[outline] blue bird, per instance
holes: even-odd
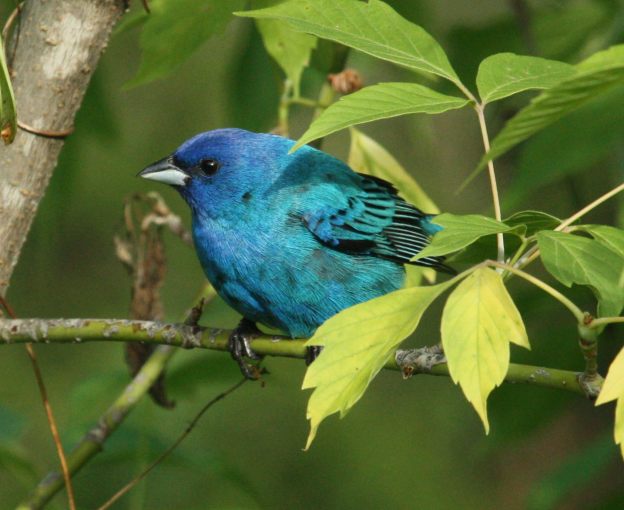
[[[255,358],[248,341],[260,331],[254,326],[258,323],[282,330],[292,337],[309,337],[327,319],[345,308],[401,288],[405,278],[404,264],[425,247],[439,227],[431,222],[432,215],[424,213],[401,198],[392,184],[378,178],[356,173],[341,161],[308,145],[289,155],[294,141],[280,136],[254,133],[239,129],[220,129],[199,134],[185,142],[172,154],[144,169],[139,176],[171,185],[180,193],[192,210],[192,232],[198,257],[208,279],[222,298],[244,317],[230,338],[229,349],[245,375],[253,379],[257,375],[243,360],[244,356]],[[453,273],[438,257],[427,257],[413,263]]]

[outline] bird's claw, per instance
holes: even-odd
[[[252,321],[246,319],[242,319],[238,326],[232,332],[228,340],[228,350],[233,358],[238,364],[242,373],[247,379],[254,380],[258,380],[265,371],[256,365],[248,364],[244,359],[245,357],[254,360],[260,360],[264,357],[254,352],[250,345],[250,341],[261,333]]]
[[[324,346],[316,345],[310,345],[306,346],[305,361],[306,366],[312,365],[310,364],[315,361],[322,351]]]
[[[395,360],[403,375],[404,380],[417,373],[429,373],[434,366],[447,362],[441,345],[440,344],[429,347],[424,347],[416,349],[401,350],[397,350],[395,356]]]

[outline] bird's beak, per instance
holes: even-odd
[[[141,171],[138,176],[148,179],[160,182],[174,186],[185,186],[190,177],[190,176],[174,164],[171,157],[169,156],[150,165]]]

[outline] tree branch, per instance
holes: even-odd
[[[230,330],[205,327],[194,327],[181,324],[168,324],[156,322],[108,319],[24,319],[22,320],[0,320],[0,343],[79,343],[89,341],[141,342],[186,348],[201,348],[226,352]],[[570,391],[581,395],[588,396],[583,386],[579,381],[580,372],[570,371],[512,363],[505,378],[506,382],[531,384]],[[304,359],[306,354],[305,340],[285,340],[280,337],[263,336],[251,341],[251,347],[256,353],[267,356],[287,357]],[[447,364],[440,364],[428,370],[415,370],[414,373],[427,373],[433,375],[449,376]],[[393,357],[385,364],[386,369],[400,370]]]
[[[107,43],[113,26],[124,12],[125,2],[121,0],[51,0],[44,2],[27,0],[21,12],[19,39],[11,65],[19,120],[22,125],[31,125],[36,132],[63,132],[72,127],[74,118],[95,67]],[[43,196],[64,141],[43,136],[19,129],[13,144],[0,150],[0,295],[4,295],[38,205]]]

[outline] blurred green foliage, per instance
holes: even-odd
[[[492,433],[484,437],[478,418],[448,378],[418,377],[406,383],[393,373],[382,373],[345,420],[329,419],[310,452],[301,452],[307,432],[304,410],[308,395],[299,390],[305,366],[292,360],[271,359],[266,387],[248,384],[212,410],[173,456],[116,506],[129,509],[290,508],[445,508],[482,509],[622,508],[624,475],[616,447],[611,441],[612,409],[597,408],[571,395],[541,388],[504,386],[494,392],[489,404]],[[186,46],[199,49],[165,78],[134,88],[122,87],[140,70],[143,15],[135,14],[138,21],[117,32],[99,65],[25,247],[7,295],[20,317],[126,317],[131,283],[114,255],[112,236],[120,222],[124,196],[152,187],[134,178],[136,172],[198,131],[230,126],[266,131],[275,126],[282,76],[265,51],[251,20],[231,18],[225,30],[204,43]],[[624,41],[624,1],[611,0],[479,2],[479,9],[466,1],[389,1],[403,16],[426,27],[446,50],[460,77],[470,85],[480,59],[495,52],[509,51],[577,62],[601,48]],[[512,151],[498,162],[505,216],[522,209],[541,209],[563,218],[620,182],[624,173],[622,93],[620,86]],[[171,443],[203,403],[240,377],[233,363],[222,353],[178,352],[169,370],[169,392],[178,405],[174,411],[161,410],[145,399],[107,444],[103,452],[74,479],[79,508],[95,508]],[[490,213],[490,197],[485,175],[480,176],[458,197],[454,192],[477,163],[482,153],[478,127],[471,113],[462,111],[435,118],[411,116],[365,126],[365,132],[383,144],[418,180],[442,211],[457,213]],[[24,347],[4,345],[0,359],[0,508],[13,508],[38,479],[58,464]],[[65,444],[71,447],[128,382],[120,345],[90,344],[78,346],[40,346],[37,350]],[[533,351],[511,350],[514,361],[572,369],[582,368],[574,326],[559,305],[515,280],[510,287],[526,323]],[[167,318],[174,321],[191,303],[203,275],[192,251],[172,236],[167,238],[168,274],[164,295]],[[348,65],[359,69],[367,83],[405,79],[406,72],[359,54],[350,54]],[[588,220],[624,226],[624,201],[619,197],[592,213]],[[426,313],[413,344],[438,342],[439,303]],[[492,133],[528,100],[523,97],[492,106],[487,116]],[[220,302],[204,315],[204,323],[229,328],[238,317]],[[310,112],[295,108],[291,122],[292,136],[299,136],[310,122]],[[313,68],[303,73],[303,93],[315,95],[323,76]],[[348,147],[342,134],[327,139],[325,149],[345,159]],[[170,206],[188,222],[188,212],[173,190],[160,190]],[[613,357],[615,332],[607,331],[601,354],[602,366]],[[588,289],[572,288],[576,303],[592,303]],[[1,1],[0,19],[5,19],[14,2]],[[50,508],[64,508],[64,496],[58,495]],[[530,16],[522,17],[517,4],[525,5]],[[313,54],[313,65],[324,60]]]

